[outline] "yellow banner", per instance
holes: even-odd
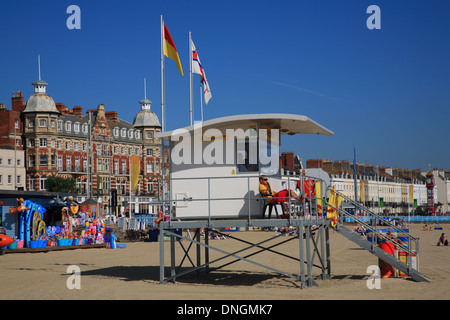
[[[335,187],[333,186],[330,192],[330,194],[328,202],[329,203],[327,211],[327,219],[330,219],[332,227],[334,228],[337,222],[337,212],[335,208],[332,207],[336,207],[337,209],[337,202],[338,200],[336,196]]]
[[[365,201],[365,186],[364,181],[361,180],[360,183],[360,202],[364,203]]]
[[[409,185],[409,203],[411,203],[411,205],[414,201],[414,185]]]
[[[322,214],[322,208],[321,191],[321,187],[320,182],[318,179],[315,183],[316,199],[317,210],[318,214]]]
[[[132,155],[130,161],[130,165],[131,185],[131,191],[136,191],[137,189],[138,184],[139,180],[140,164],[140,156],[134,155]]]

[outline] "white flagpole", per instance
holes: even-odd
[[[192,89],[193,91],[192,84],[192,63],[193,59],[192,50],[192,42],[191,33],[189,30],[189,79],[190,87],[189,94],[190,98],[189,102],[190,106],[190,124],[192,127],[193,123],[193,98]]]
[[[165,122],[164,105],[165,101],[164,92],[164,24],[163,17],[161,14],[161,118],[162,132],[166,131],[165,130]]]
[[[201,84],[200,86],[200,93],[201,109],[201,122],[203,122],[203,102],[202,104],[203,100],[203,95],[202,97],[203,91]]]

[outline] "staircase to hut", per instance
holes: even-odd
[[[337,223],[335,227],[336,231],[362,248],[370,252],[383,261],[397,269],[401,273],[405,274],[417,282],[428,282],[425,276],[421,274],[418,270],[419,263],[418,259],[419,249],[419,239],[415,237],[388,219],[375,213],[369,209],[359,204],[341,194],[337,194],[347,203],[353,206],[365,215],[356,216],[347,212],[340,207],[336,208],[333,204],[327,203],[327,206],[337,209],[338,215]],[[406,259],[406,263],[394,255],[389,254],[378,246],[378,243],[384,241],[393,244],[398,252],[402,252]],[[346,216],[350,221],[355,222],[358,227],[366,231],[371,237],[361,235],[355,230],[351,230],[344,225],[343,221]],[[383,228],[390,229],[397,234],[397,238],[404,240],[399,243],[393,238],[386,235],[378,231],[378,226],[383,226]],[[412,261],[415,256],[415,263]]]

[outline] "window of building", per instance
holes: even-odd
[[[70,150],[70,143],[71,142],[67,141],[65,143],[65,148],[66,150]]]
[[[126,174],[127,173],[126,170],[126,161],[124,160],[122,160],[122,174]]]
[[[114,170],[115,174],[119,174],[119,162],[118,160],[114,160]]]
[[[121,130],[121,137],[126,137],[126,130],[127,129],[123,128]]]
[[[146,151],[146,155],[149,156],[153,156],[153,149],[147,149]]]
[[[27,141],[29,141],[29,147],[33,148],[34,146],[35,148],[35,139],[31,138]]]
[[[18,175],[16,180],[16,184],[19,185],[21,184],[21,177],[22,176]]]
[[[34,177],[30,177],[29,180],[29,189],[30,191],[34,191],[35,189],[35,179]]]
[[[8,175],[8,182],[7,180],[9,186],[10,185],[12,184],[12,175]]]
[[[51,147],[54,148],[55,148],[55,139],[51,139]]]
[[[119,128],[117,127],[115,127],[113,132],[114,136],[114,137],[118,137],[119,135]]]
[[[75,171],[77,172],[81,171],[80,164],[80,160],[79,158],[75,158]]]
[[[80,132],[80,124],[79,122],[75,122],[74,125],[74,132],[78,132],[76,133]]]
[[[40,190],[46,190],[46,183],[47,179],[46,175],[44,175],[40,177]]]
[[[29,167],[35,167],[35,155],[30,155],[29,158]]]
[[[51,165],[52,167],[56,167],[56,155],[52,154],[51,157]]]
[[[129,129],[128,134],[128,138],[131,138],[129,139],[133,138],[133,130],[131,129]]]
[[[40,119],[39,122],[39,126],[42,127],[47,127],[47,120],[45,119]]]
[[[52,128],[56,127],[55,126],[55,120],[51,120],[50,123]]]
[[[82,146],[82,151],[86,151],[87,149],[87,143],[83,143]]]
[[[19,120],[16,119],[15,122],[15,126],[14,124],[15,129],[19,129]]]
[[[84,123],[82,126],[82,132],[86,134],[88,133],[88,124]]]
[[[67,131],[71,131],[71,121],[66,121],[65,126],[65,130]]]
[[[148,162],[146,166],[147,173],[153,173],[153,163],[149,162]]]
[[[71,158],[70,156],[66,156],[66,171],[70,171],[72,170],[71,163]]]
[[[153,139],[153,133],[151,132],[147,132],[146,134],[146,138],[149,139]]]
[[[43,154],[39,155],[39,166],[42,167],[47,167],[48,165],[48,156],[46,154]]]
[[[0,184],[3,184],[3,178],[1,174],[0,177]]]
[[[78,142],[74,142],[74,151],[79,151],[79,143]]]
[[[62,120],[58,120],[58,124],[57,127],[58,131],[62,131],[63,127],[63,121]]]
[[[59,149],[59,151],[62,147],[62,143],[59,139],[57,142],[57,149]]]
[[[35,123],[34,120],[30,119],[28,123],[28,127],[30,128],[34,128],[35,127]]]
[[[147,181],[147,191],[148,193],[152,193],[153,191],[153,182],[151,181]]]
[[[39,143],[40,147],[47,147],[47,138],[40,138],[39,141],[40,145]]]
[[[59,171],[63,171],[63,160],[62,156],[58,156],[57,161],[58,172]]]

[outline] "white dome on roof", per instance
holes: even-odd
[[[46,81],[39,80],[32,83],[35,87],[35,93],[29,98],[27,102],[26,107],[23,112],[51,112],[60,113],[57,109],[54,101],[46,92],[45,88],[47,85]]]

